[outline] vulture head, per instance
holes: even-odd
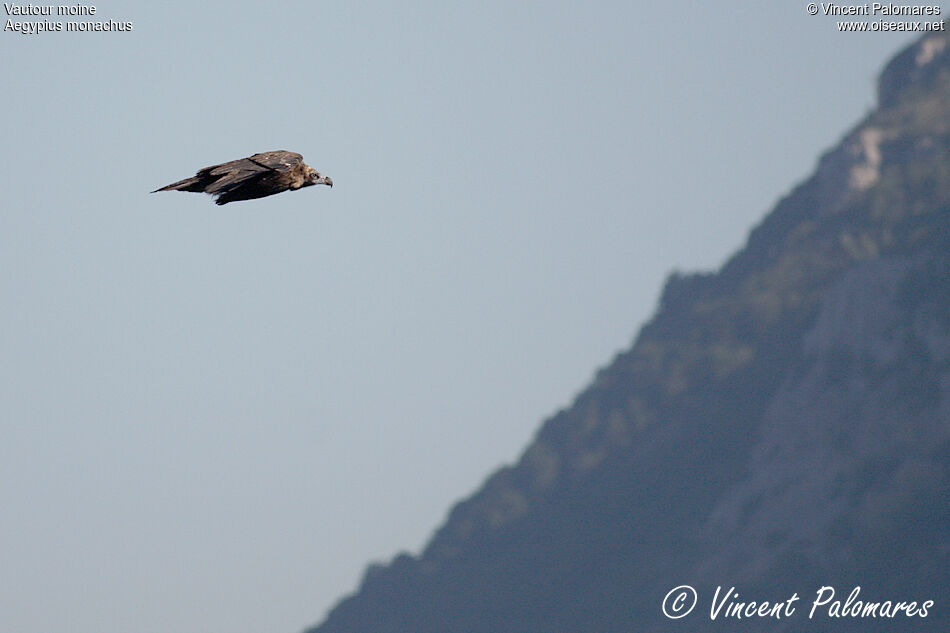
[[[322,184],[329,185],[332,189],[333,183],[332,178],[322,175],[316,170],[309,167],[305,177],[305,181],[302,186],[308,186]]]

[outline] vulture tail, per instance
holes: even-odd
[[[203,192],[207,182],[205,179],[196,176],[176,182],[170,184],[153,191],[151,193],[174,190],[180,191]]]

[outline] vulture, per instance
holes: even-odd
[[[175,190],[193,192],[204,192],[216,196],[215,203],[222,206],[230,202],[261,198],[289,190],[294,191],[307,186],[323,184],[333,187],[333,180],[304,163],[301,154],[281,150],[254,154],[249,157],[203,168],[193,177],[169,184],[152,192]]]

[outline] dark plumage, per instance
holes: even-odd
[[[318,184],[333,185],[332,179],[324,176],[304,163],[301,154],[281,150],[255,154],[249,157],[204,168],[198,171],[196,176],[167,185],[152,192],[171,190],[208,193],[216,196],[215,204],[222,205],[230,202],[260,198],[287,191]]]

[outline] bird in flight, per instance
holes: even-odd
[[[221,205],[236,201],[255,199],[318,184],[333,186],[333,180],[304,163],[301,154],[281,150],[254,154],[249,157],[203,168],[194,176],[157,189],[151,193],[171,190],[208,193],[216,196],[216,204]]]

